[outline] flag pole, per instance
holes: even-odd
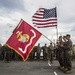
[[[56,35],[57,39],[55,40],[58,40],[58,27],[56,25]],[[57,15],[57,11],[55,10],[56,15],[55,13],[56,17]],[[57,9],[57,8],[56,7],[56,9]]]
[[[56,25],[56,37],[57,39],[55,40],[58,40],[58,27]]]
[[[23,20],[22,18],[20,21],[13,31],[13,34],[17,28],[18,29],[21,24]]]
[[[54,44],[55,43],[51,41],[48,37],[43,34],[42,35],[52,43]]]

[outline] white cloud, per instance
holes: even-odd
[[[19,22],[21,18],[22,18],[31,25],[33,26],[32,21],[32,17],[34,13],[38,10],[38,8],[42,7],[43,8],[48,8],[48,9],[52,8],[56,6],[57,8],[58,25],[59,36],[60,35],[64,35],[68,33],[70,33],[72,35],[72,39],[75,44],[75,38],[74,40],[75,35],[74,34],[75,30],[74,32],[75,22],[75,7],[74,9],[75,5],[75,0],[61,0],[63,1],[59,0],[37,0],[39,1],[35,0],[18,0],[18,4],[17,1],[17,0],[14,1],[10,0],[0,0],[0,9],[1,7],[0,12],[0,30],[1,30],[0,34],[1,38],[0,39],[0,43],[4,44],[7,40],[11,34],[13,30]],[[41,29],[35,28],[43,34],[46,35],[49,39],[54,40],[56,40],[56,28],[47,28]],[[44,45],[44,43],[47,43],[45,42],[49,43],[49,41],[45,38],[43,36],[38,40],[37,44],[39,42]]]

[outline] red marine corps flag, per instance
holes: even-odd
[[[26,61],[35,44],[38,40],[42,34],[35,29],[23,20],[21,20],[19,24],[16,28],[12,35],[11,36],[6,43],[6,45],[14,50],[19,54],[20,54],[24,61]]]

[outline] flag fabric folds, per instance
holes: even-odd
[[[6,43],[6,45],[14,50],[19,54],[21,55],[24,61],[26,61],[35,44],[38,40],[42,34],[35,29],[23,20],[21,20],[19,27],[16,29],[15,30]]]
[[[35,27],[36,26],[37,28],[41,28],[52,27],[57,26],[57,18],[56,7],[51,9],[39,8],[36,12],[32,17],[32,21]]]

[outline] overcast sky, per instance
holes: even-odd
[[[0,42],[2,45],[6,43],[6,42],[9,38],[11,35],[13,30],[17,25],[19,22],[21,18],[25,20],[28,23],[34,27],[32,23],[32,17],[35,12],[40,8],[42,8],[40,7],[50,9],[56,7],[57,9],[57,13],[58,29],[58,34],[64,36],[62,35],[70,34],[71,36],[71,38],[74,44],[75,44],[75,33],[74,35],[75,31],[75,0],[0,0]],[[48,27],[50,28],[45,28],[41,29],[37,28],[36,29],[42,33],[42,34],[46,36],[53,41],[55,41],[57,37],[56,34],[56,28],[54,27]],[[51,42],[43,36],[38,40],[39,41],[35,44],[40,43],[42,45],[46,44],[45,43],[49,44]]]

